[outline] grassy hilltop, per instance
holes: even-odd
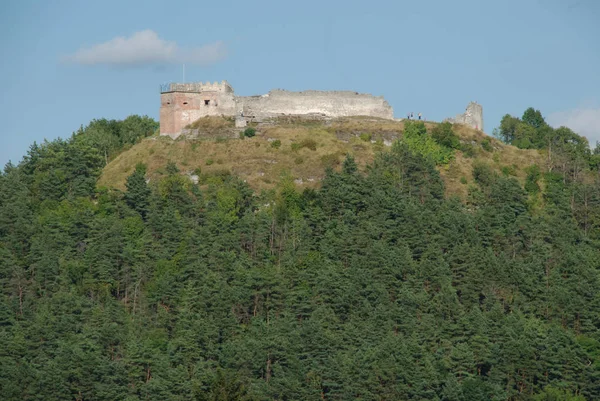
[[[279,120],[275,125],[258,129],[254,137],[242,139],[224,139],[208,140],[180,138],[174,141],[167,137],[153,136],[145,139],[119,155],[105,167],[98,184],[111,188],[125,189],[126,178],[132,173],[138,163],[146,163],[148,175],[153,181],[166,174],[165,165],[170,161],[176,163],[182,173],[199,174],[201,182],[212,175],[230,173],[244,179],[254,190],[270,189],[274,187],[284,172],[289,172],[299,188],[318,187],[327,167],[339,168],[346,154],[353,155],[358,165],[362,168],[371,163],[376,153],[387,150],[391,141],[402,137],[405,122],[356,117],[336,120],[330,124],[311,122]],[[532,164],[539,164],[544,160],[539,151],[521,149],[505,144],[470,127],[455,125],[453,129],[460,141],[461,145],[450,162],[438,167],[444,180],[447,195],[466,196],[469,183],[473,182],[473,163],[485,163],[500,173],[516,176],[522,183],[526,175],[526,168]],[[229,133],[231,122],[221,118],[206,118],[195,125],[217,139],[220,131]],[[429,131],[440,124],[426,121],[425,125]]]

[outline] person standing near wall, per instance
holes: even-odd
[[[421,120],[422,119],[422,115],[420,112],[418,115],[418,119]]]

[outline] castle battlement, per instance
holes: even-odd
[[[161,93],[176,92],[198,93],[205,92],[229,92],[233,93],[233,88],[227,81],[223,80],[220,83],[216,81],[212,83],[208,81],[204,83],[205,82],[185,83],[169,83],[161,85]]]
[[[246,120],[255,121],[278,116],[297,116],[318,115],[334,118],[338,117],[363,116],[393,119],[393,109],[383,97],[351,91],[323,91],[311,90],[296,92],[279,89],[273,90],[266,94],[255,96],[235,96],[233,88],[226,80],[221,82],[171,83],[161,86],[160,133],[176,138],[187,125],[205,116],[221,116],[234,117],[244,125]]]

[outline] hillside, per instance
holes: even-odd
[[[138,163],[145,163],[148,168],[148,177],[154,181],[165,175],[165,165],[170,161],[176,163],[183,174],[193,175],[200,172],[200,181],[211,175],[227,172],[244,179],[254,190],[271,189],[279,182],[282,172],[289,172],[299,188],[318,187],[328,166],[338,168],[347,153],[353,155],[358,165],[362,168],[371,163],[376,153],[388,149],[392,140],[402,137],[405,122],[366,118],[349,118],[337,120],[329,124],[317,123],[278,121],[277,125],[259,128],[255,137],[242,139],[197,140],[182,138],[174,141],[167,137],[151,136],[119,155],[105,167],[98,184],[104,186],[123,190],[126,178],[131,174]],[[473,183],[473,163],[486,163],[497,172],[516,176],[522,183],[526,175],[525,169],[532,164],[542,164],[543,158],[538,151],[520,149],[503,143],[478,131],[465,126],[455,125],[454,129],[462,144],[469,147],[469,152],[457,151],[453,161],[438,168],[444,180],[447,195],[466,196],[468,185]],[[230,130],[226,121],[221,122],[212,120],[212,127],[205,127],[213,137],[219,137],[219,129]],[[429,130],[438,123],[426,122]],[[281,142],[279,147],[273,146],[275,141]]]
[[[235,132],[231,120],[210,118],[193,124],[214,140],[173,140],[152,136],[158,125],[151,119],[132,115],[123,121],[95,120],[68,139],[33,145],[18,166],[8,164],[0,175],[0,383],[2,400],[190,400],[213,401],[288,400],[575,401],[600,400],[600,147],[591,151],[586,139],[567,129],[547,126],[538,111],[529,108],[521,118],[505,116],[498,133],[509,146],[465,127],[442,124],[355,119],[324,122],[280,121],[245,131],[250,139],[218,139]]]

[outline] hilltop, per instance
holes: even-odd
[[[164,176],[167,162],[174,162],[182,173],[199,180],[201,184],[214,175],[233,174],[246,181],[256,191],[271,189],[275,186],[284,172],[291,174],[298,188],[314,188],[319,186],[327,167],[339,168],[346,154],[351,154],[362,169],[372,162],[376,153],[387,150],[393,141],[402,138],[405,122],[365,117],[340,118],[327,123],[298,119],[294,120],[278,119],[270,124],[257,127],[255,136],[242,139],[230,139],[234,123],[230,120],[217,117],[207,117],[198,121],[194,127],[214,139],[190,139],[181,137],[177,140],[155,135],[147,138],[120,154],[105,167],[97,185],[124,190],[126,179],[134,170],[138,163],[146,163],[148,177],[152,182]],[[484,163],[501,174],[515,176],[522,184],[526,176],[526,168],[532,164],[542,164],[544,156],[537,150],[520,149],[503,143],[479,131],[464,125],[454,124],[452,128],[461,141],[461,148],[455,152],[454,157],[448,164],[437,166],[445,182],[446,194],[465,198],[469,185],[473,183],[473,163]],[[429,131],[440,124],[433,122],[424,122]]]

